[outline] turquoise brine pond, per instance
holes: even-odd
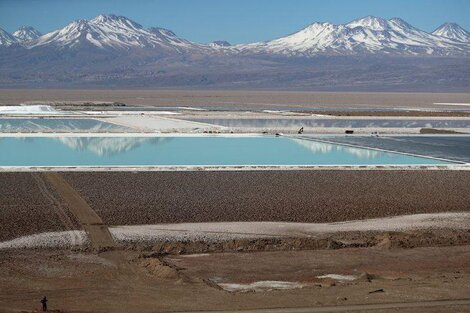
[[[247,165],[251,166],[328,165],[444,165],[453,163],[438,160],[380,151],[285,137],[257,136],[240,137],[236,136],[221,136],[129,137],[98,137],[65,136],[61,137],[0,137],[0,166],[17,166],[21,167],[40,166],[153,166],[228,166]]]

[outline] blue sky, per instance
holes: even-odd
[[[326,21],[336,23],[345,23],[358,17],[370,15],[380,16],[385,18],[400,17],[417,27],[430,32],[445,22],[456,22],[470,31],[470,0],[131,0],[82,0],[78,1],[66,0],[0,0],[0,27],[10,32],[22,25],[30,25],[45,33],[64,26],[74,19],[88,19],[102,13],[112,13],[126,16],[147,27],[158,26],[173,30],[180,36],[196,42],[209,42],[215,40],[226,40],[232,43],[244,43],[277,38],[294,32],[307,25],[316,21]]]

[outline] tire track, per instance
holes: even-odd
[[[67,230],[73,232],[70,238],[72,246],[78,245],[80,241],[80,236],[75,226],[73,221],[67,213],[68,209],[64,207],[60,201],[51,193],[41,175],[37,173],[33,173],[31,174],[37,185],[41,193],[46,199],[50,201],[55,212],[61,222]]]
[[[58,193],[66,204],[71,213],[75,216],[87,233],[94,250],[101,251],[116,247],[117,246],[108,228],[97,214],[73,187],[65,180],[61,174],[52,172],[42,174],[46,180]]]

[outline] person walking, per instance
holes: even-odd
[[[45,312],[47,311],[47,303],[48,301],[46,296],[45,295],[41,301],[40,301],[42,304],[42,311]]]

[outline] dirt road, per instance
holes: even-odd
[[[463,299],[461,300],[450,300],[428,301],[404,303],[395,303],[373,304],[353,305],[339,306],[319,307],[297,308],[262,309],[256,310],[241,310],[219,311],[197,311],[200,313],[275,313],[294,313],[339,312],[368,311],[396,309],[417,308],[433,308],[438,307],[461,306],[466,306],[460,309],[470,309],[470,299]],[[179,312],[182,313],[191,313],[189,312]]]
[[[88,234],[93,249],[100,250],[116,247],[116,245],[107,227],[96,213],[80,195],[77,191],[72,188],[64,179],[60,173],[43,173],[45,178],[57,191],[63,199],[69,209],[72,213],[79,221],[84,229]]]

